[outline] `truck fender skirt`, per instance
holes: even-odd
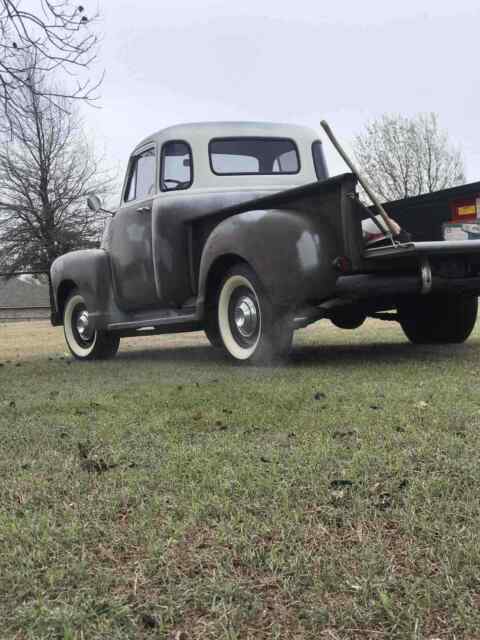
[[[390,276],[371,274],[339,276],[336,285],[336,292],[339,297],[353,299],[362,299],[396,295],[421,294],[423,287],[422,279],[418,275]],[[461,278],[446,278],[433,275],[431,279],[430,293],[467,293],[480,295],[480,276]]]

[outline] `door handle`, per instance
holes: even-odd
[[[144,206],[137,208],[136,212],[137,211],[139,213],[146,213],[151,211],[151,206]]]

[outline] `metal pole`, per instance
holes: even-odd
[[[377,227],[382,234],[389,235],[389,231],[383,227],[380,223],[378,219],[372,212],[361,200],[357,200],[356,195],[352,194],[351,198],[356,200],[356,204],[361,207],[372,221]]]
[[[367,194],[377,209],[391,234],[392,238],[397,234],[395,227],[379,200],[369,187],[368,183],[337,140],[333,132],[328,124],[324,119],[320,123],[333,145],[351,170],[356,176]]]

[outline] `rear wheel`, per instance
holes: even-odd
[[[478,300],[476,296],[453,294],[434,295],[425,296],[416,296],[403,300],[398,306],[399,317],[401,326],[405,334],[412,343],[421,344],[461,343],[467,339],[473,330],[477,318]]]
[[[106,359],[114,356],[118,350],[120,339],[114,334],[104,331],[95,330],[91,328],[89,320],[89,313],[83,296],[77,288],[71,293],[66,302],[63,317],[64,333],[68,348],[74,357],[80,360]]]
[[[267,363],[287,355],[292,343],[293,328],[288,315],[274,308],[256,274],[248,265],[240,264],[229,269],[222,282],[219,291],[217,311],[219,334],[226,352],[235,360],[259,363]]]

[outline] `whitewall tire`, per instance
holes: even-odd
[[[287,320],[287,316],[274,309],[254,271],[247,264],[238,264],[230,269],[222,281],[218,296],[217,313],[219,334],[225,350],[234,360],[242,362],[269,362],[287,354],[291,344],[293,331]]]
[[[65,340],[70,351],[75,358],[82,360],[104,359],[114,356],[118,349],[119,343],[119,338],[113,334],[103,331],[99,331],[91,328],[87,306],[84,298],[80,291],[74,290],[67,299],[64,310],[63,320]]]
[[[244,275],[234,274],[225,281],[220,294],[218,306],[218,323],[223,343],[227,351],[237,360],[248,360],[256,350],[261,334],[262,322],[260,306],[256,292],[251,283]]]

